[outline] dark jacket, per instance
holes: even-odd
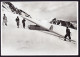
[[[66,30],[66,34],[69,35],[70,35],[70,29],[67,28]]]
[[[24,19],[23,18],[22,23],[25,23],[26,20]]]
[[[17,22],[19,22],[19,18],[17,16],[16,21]]]

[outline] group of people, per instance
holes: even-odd
[[[7,27],[7,18],[5,14],[3,16],[3,25],[4,23]],[[18,29],[19,27],[19,25],[20,21],[18,15],[16,19],[17,27]],[[24,17],[22,21],[23,27],[24,29],[25,27],[25,21],[26,21]]]
[[[69,37],[69,41],[71,41],[71,36],[70,35],[71,33],[69,28],[67,26],[66,29],[66,35],[64,36],[64,40],[65,42],[67,38],[65,37]],[[7,27],[7,18],[5,14],[4,13],[3,20],[4,23]],[[17,26],[19,29],[19,23],[20,21],[18,15],[16,19]],[[26,21],[24,17],[22,21],[23,27],[24,29],[25,27],[25,21]],[[50,27],[50,29],[51,29],[51,28]]]
[[[19,18],[17,15],[16,21],[18,29],[19,27],[19,21],[20,23]],[[24,17],[22,21],[23,27],[24,29],[25,27],[25,21],[26,21]]]

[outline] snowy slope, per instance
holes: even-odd
[[[66,33],[66,27],[62,26],[56,25],[53,24],[53,31],[54,31],[59,34],[64,36]],[[70,28],[69,27],[71,34],[71,38],[75,40],[75,41],[79,40],[77,38],[77,30]]]
[[[39,54],[43,55],[41,54],[46,55],[52,54],[50,55],[57,55],[55,54],[62,55],[60,54],[65,55],[69,54],[67,55],[73,55],[77,54],[77,47],[76,46],[78,45],[74,44],[70,43],[71,42],[66,42],[53,35],[46,34],[42,32],[30,30],[24,29],[18,28],[20,29],[15,28],[15,29],[10,28],[6,29],[8,28],[3,28],[2,37],[2,45],[1,54],[4,55],[30,55],[28,54],[33,55],[39,55]]]
[[[2,32],[1,35],[2,33],[1,42],[1,55],[77,55],[78,53],[78,45],[77,41],[78,43],[77,38],[77,30],[71,29],[72,35],[73,36],[71,36],[73,40],[75,40],[77,44],[75,44],[61,40],[62,39],[58,37],[53,34],[54,35],[51,35],[46,33],[40,32],[42,31],[33,30],[29,30],[27,27],[29,25],[30,25],[27,20],[26,23],[26,29],[23,29],[22,26],[22,21],[21,23],[22,17],[19,16],[19,15],[11,13],[11,12],[4,11],[0,11],[2,12],[1,19],[1,28]],[[53,28],[53,30],[62,35],[65,35],[65,27],[57,26],[59,25],[54,25]],[[8,26],[3,25],[2,21],[4,20],[2,18],[4,13],[6,14],[8,21]],[[16,24],[15,19],[18,15],[20,19],[20,28],[17,28]]]
[[[35,19],[29,17],[30,15],[28,16],[28,14],[24,13],[24,11],[20,11],[18,8],[19,12],[20,12],[20,14],[18,13],[19,16],[21,16],[22,18],[24,18],[42,27],[48,29],[50,28],[51,24],[50,23],[48,23],[48,21],[44,20],[42,22],[41,20]],[[2,10],[8,9],[11,10],[11,13],[14,13],[17,12],[16,9],[13,4],[10,3],[10,2],[5,2],[5,3],[2,3],[2,6],[4,6],[4,7],[2,7]],[[8,6],[7,5],[8,5]],[[28,17],[27,16],[28,16]],[[47,26],[46,26],[47,25]]]
[[[3,26],[2,24],[2,42],[1,40],[2,44],[1,53],[3,55],[70,55],[68,54],[72,55],[76,55],[77,53],[77,47],[78,49],[77,44],[73,44],[69,42],[66,42],[62,40],[58,37],[53,35],[48,34],[38,31],[34,30],[24,29],[21,27],[22,26],[21,24],[19,29],[16,27],[15,17],[18,16],[12,13],[8,12],[7,11],[8,16],[7,14],[8,20],[8,26]],[[54,26],[57,28],[54,29],[55,31],[58,30],[60,34],[64,35],[65,33],[65,29],[62,28],[64,27],[61,27],[63,30],[62,29],[63,33],[61,31],[58,27],[59,26]],[[73,30],[72,33],[76,35],[75,37],[71,38],[75,40],[78,38],[76,37],[77,35],[76,36],[77,31],[75,30]],[[6,12],[5,13],[6,15]],[[27,26],[26,27],[27,29]]]

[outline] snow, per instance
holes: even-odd
[[[59,34],[64,36],[66,33],[66,27],[53,24],[53,31],[57,32]],[[76,41],[77,41],[77,30],[70,28],[69,27],[71,34],[71,38]],[[61,34],[61,32],[62,32],[62,33]]]
[[[28,22],[30,21],[26,21],[26,26],[25,30],[22,26],[22,22],[21,21],[23,18],[18,15],[16,14],[14,14],[10,12],[2,12],[1,17],[1,36],[2,34],[1,39],[1,53],[2,57],[4,55],[78,55],[78,43],[77,39],[78,41],[77,37],[78,33],[77,35],[77,30],[71,29],[70,29],[72,33],[72,34],[71,38],[76,41],[76,44],[74,44],[70,42],[68,42],[61,40],[62,39],[54,35],[46,34],[48,33],[43,33],[42,31],[34,30],[30,30],[26,27],[31,24],[33,24]],[[53,30],[58,33],[64,36],[65,34],[65,29],[67,28],[56,25],[53,25]],[[4,13],[6,14],[8,21],[8,26],[3,25],[2,21],[4,20],[2,18]],[[18,16],[19,16],[20,20],[20,28],[17,28],[15,18]]]
[[[2,39],[1,37],[2,41],[1,40],[2,44],[1,53],[3,55],[77,55],[77,44],[73,44],[69,42],[66,42],[60,39],[59,37],[52,35],[47,34],[40,31],[34,30],[29,30],[26,25],[26,29],[23,29],[21,24],[19,29],[18,27],[17,29],[15,19],[17,15],[7,12],[7,14],[5,13],[7,15],[8,21],[8,26],[3,26],[2,24]],[[62,26],[61,30],[63,28],[62,32],[58,27],[56,24],[53,28],[56,32],[57,29],[59,33],[64,35],[65,34],[65,30]],[[76,37],[77,35],[76,33],[78,32],[75,30],[71,29],[72,31],[72,36],[73,34],[72,39],[76,40],[78,38]],[[57,28],[54,28],[55,27]]]
[[[20,29],[16,28],[15,29],[11,28],[5,28],[7,27],[3,28],[2,33],[2,47],[1,51],[2,49],[1,54],[4,55],[30,55],[28,54],[33,55],[42,54],[47,55],[51,54],[52,55],[59,54],[59,55],[63,54],[61,55],[70,54],[74,54],[74,56],[77,52],[77,47],[75,46],[78,46],[69,42],[66,42],[62,40],[55,36],[46,34],[42,32],[38,31],[34,30],[36,31],[32,30],[24,29],[18,28]]]
[[[48,21],[36,19],[27,17],[25,15],[21,15],[21,17],[22,17],[38,25],[44,28],[49,29],[51,25]]]

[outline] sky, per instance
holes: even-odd
[[[76,21],[77,19],[77,3],[79,2],[75,1],[25,1],[23,2],[11,2],[13,5],[19,9],[21,9],[32,16],[33,18],[40,19],[46,19],[50,21],[51,20],[54,18],[66,20],[72,20]]]

